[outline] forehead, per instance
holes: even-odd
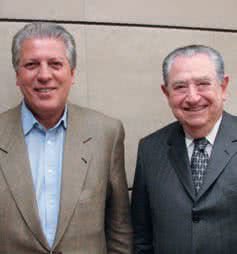
[[[169,73],[169,81],[171,81],[174,79],[186,79],[199,78],[203,76],[212,78],[216,78],[216,72],[215,65],[207,54],[196,54],[192,56],[178,56],[174,59],[172,64],[171,65]]]
[[[61,39],[51,38],[31,38],[24,40],[21,45],[20,52],[20,56],[23,57],[28,57],[32,55],[37,56],[49,55],[54,56],[66,56],[66,48],[64,43]]]

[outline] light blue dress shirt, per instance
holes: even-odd
[[[61,181],[64,139],[67,126],[67,107],[66,107],[63,115],[56,125],[54,127],[47,130],[37,121],[31,112],[26,106],[23,101],[21,108],[21,113],[23,130],[27,146],[32,175],[33,182],[35,190],[38,207],[39,215],[43,231],[50,246],[52,248],[57,228],[60,204]]]

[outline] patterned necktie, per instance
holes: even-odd
[[[206,138],[200,138],[194,140],[194,150],[191,159],[191,165],[192,177],[195,189],[196,195],[200,189],[203,182],[204,175],[205,175],[209,157],[207,151],[205,151],[206,145],[207,147],[208,142]]]

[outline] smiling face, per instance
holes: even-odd
[[[60,118],[64,110],[69,91],[74,79],[74,70],[71,70],[66,54],[65,46],[62,40],[51,38],[31,38],[33,39],[28,39],[23,42],[20,53],[20,59],[18,69],[16,74],[17,80],[16,84],[20,89],[24,97],[25,102],[37,119],[46,127],[45,125],[54,125]]]
[[[223,111],[223,106],[226,96],[226,92],[228,84],[228,77],[226,76],[221,84],[217,77],[215,66],[207,54],[197,54],[191,57],[183,56],[177,56],[171,66],[168,78],[168,86],[162,85],[162,90],[167,98],[174,115],[181,123],[185,131],[194,138],[203,137],[207,135],[214,126],[216,122],[220,117]]]

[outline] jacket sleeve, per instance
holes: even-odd
[[[128,195],[128,189],[125,172],[124,161],[124,130],[120,121],[117,126],[116,133],[114,137],[113,147],[111,154],[110,173],[108,187],[108,192],[106,206],[105,227],[107,247],[108,254],[132,254],[132,232],[130,214],[129,200]]]
[[[149,197],[146,186],[146,180],[145,171],[146,169],[142,158],[143,156],[142,145],[140,141],[138,152],[136,168],[134,181],[132,199],[132,218],[134,233],[134,254],[153,254],[154,252],[153,246],[152,229],[151,212],[149,202]]]

